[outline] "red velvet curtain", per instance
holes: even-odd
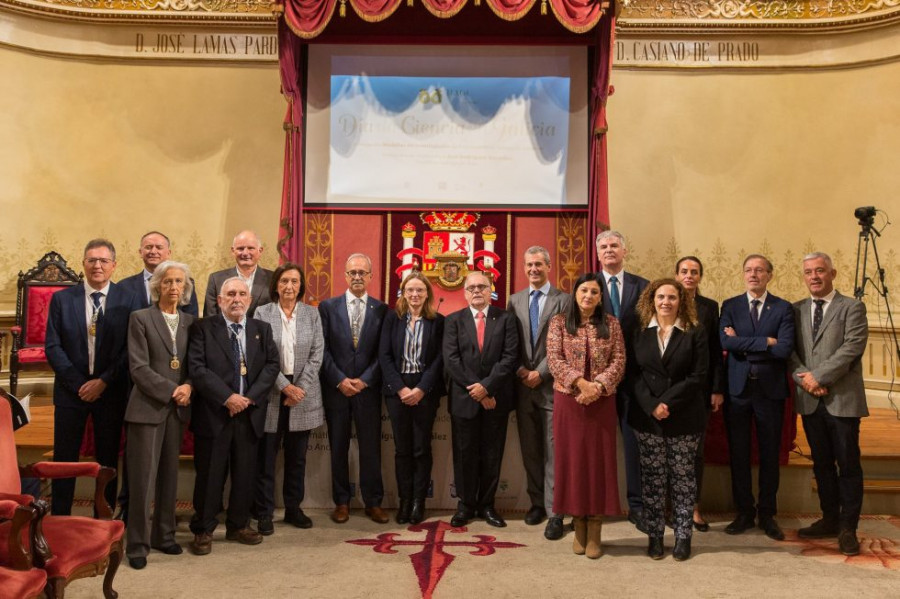
[[[284,0],[284,19],[290,28],[301,38],[308,39],[318,36],[333,18],[336,6],[340,5],[340,15],[345,13],[345,3],[338,0]],[[610,6],[610,0],[541,0],[542,12],[547,10],[547,5],[560,23],[569,30],[576,33],[583,33],[596,26]],[[403,4],[403,0],[347,0],[352,8],[362,19],[372,22],[388,18]],[[484,0],[499,18],[512,21],[522,18],[535,4],[537,0]],[[464,8],[469,0],[417,0],[432,14],[440,18],[451,18]]]
[[[303,231],[302,227],[303,205],[303,126],[305,95],[302,76],[304,45],[298,37],[291,32],[283,20],[279,20],[278,28],[279,40],[279,61],[282,92],[287,102],[287,111],[284,119],[285,145],[282,200],[278,246],[280,262],[291,261],[300,264],[303,248]]]
[[[594,83],[591,90],[591,115],[592,121],[590,130],[588,228],[589,232],[591,265],[598,266],[595,241],[598,232],[609,228],[609,198],[607,160],[607,131],[606,104],[611,91],[610,81],[614,43],[615,17],[611,16],[602,20],[597,30],[597,41],[596,45]]]

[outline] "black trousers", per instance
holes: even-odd
[[[290,406],[280,405],[277,433],[264,433],[258,453],[254,511],[257,518],[264,517],[272,517],[274,510],[276,458],[280,447],[284,447],[284,472],[282,492],[284,505],[286,512],[298,510],[305,496],[305,473],[306,459],[310,430],[296,431],[288,431]]]
[[[339,394],[330,393],[324,400],[325,414],[331,450],[332,495],[335,505],[348,505],[353,495],[350,483],[349,462],[349,450],[352,432],[351,427],[355,425],[358,444],[360,493],[366,507],[377,507],[381,505],[384,496],[381,468],[381,394],[371,389],[367,389],[355,396],[349,398]]]
[[[231,485],[226,515],[226,530],[237,530],[245,527],[249,524],[259,440],[256,436],[247,409],[230,419],[225,428],[215,437],[200,436],[195,430],[195,447],[194,462],[196,474],[193,499],[195,512],[190,523],[190,528],[193,534],[212,533],[218,524],[217,517],[221,507],[226,479],[230,471]]]
[[[630,512],[643,510],[643,501],[640,451],[636,434],[628,422],[628,409],[641,409],[635,406],[634,400],[625,396],[621,390],[617,394],[617,412],[623,444],[623,459],[626,476],[626,497]]]
[[[771,399],[764,396],[757,380],[748,380],[744,395],[737,397],[729,397],[724,406],[724,416],[729,446],[733,497],[738,513],[750,516],[758,515],[762,519],[774,517],[777,512],[777,494],[780,478],[779,458],[784,415],[784,399]],[[756,508],[753,501],[751,466],[751,422],[755,424],[759,458],[759,496]]]
[[[459,500],[459,508],[471,511],[492,507],[498,486],[507,432],[509,416],[507,411],[481,409],[476,417],[469,419],[451,416],[454,475],[457,496]]]
[[[124,420],[124,407],[107,401],[85,402],[78,407],[62,406],[54,406],[54,462],[78,462],[80,455],[80,451],[88,415],[92,418],[94,430],[95,458],[100,465],[118,469],[120,445]],[[54,479],[52,486],[52,502],[51,510],[53,515],[70,515],[75,491],[75,478]],[[104,491],[106,501],[111,507],[116,505],[117,488],[118,478],[113,478]]]
[[[385,402],[391,422],[395,445],[395,469],[399,499],[426,499],[430,482],[433,463],[432,450],[432,434],[439,398],[427,395],[415,406],[409,406],[402,403],[397,395],[385,396]],[[401,374],[404,384],[411,389],[415,388],[421,378],[421,374]]]
[[[803,425],[813,458],[813,466],[823,518],[838,523],[840,529],[857,530],[863,499],[863,475],[859,444],[860,417],[837,417],[829,413],[821,401],[814,413],[802,416]]]

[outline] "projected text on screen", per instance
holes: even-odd
[[[377,200],[394,204],[515,205],[557,205],[566,203],[566,167],[569,142],[570,80],[566,77],[418,77],[331,75],[329,162],[327,192],[330,202]]]

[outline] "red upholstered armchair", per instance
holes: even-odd
[[[15,599],[28,599],[42,597],[48,576],[44,570],[34,568],[30,551],[30,534],[35,520],[41,517],[38,508],[31,506],[25,506],[16,501],[8,500],[0,500],[0,588],[4,597]]]
[[[16,308],[15,325],[10,329],[13,337],[10,360],[10,389],[13,395],[17,395],[19,371],[46,371],[50,369],[45,356],[44,344],[50,300],[53,293],[65,287],[72,286],[80,283],[81,277],[67,266],[66,260],[56,252],[52,251],[46,254],[38,261],[37,265],[26,272],[19,271]]]
[[[40,462],[24,467],[18,467],[10,404],[5,396],[7,392],[0,390],[0,427],[0,501],[9,500],[34,507],[41,517],[31,527],[30,546],[33,565],[45,571],[47,580],[45,591],[48,597],[63,597],[66,585],[76,579],[106,574],[103,583],[103,594],[108,599],[113,599],[118,596],[111,586],[124,552],[123,542],[124,522],[111,520],[112,512],[104,497],[105,486],[115,475],[115,470],[92,462],[67,463],[63,462]],[[96,479],[94,499],[96,511],[100,519],[72,516],[51,516],[46,502],[21,494],[21,476],[43,478],[66,478],[80,476],[90,476]]]

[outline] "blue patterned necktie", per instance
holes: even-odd
[[[242,329],[242,325],[233,323],[229,325],[232,330],[231,339],[233,358],[234,375],[233,382],[233,388],[238,394],[243,394],[243,376],[241,372],[242,358],[242,354],[239,339],[238,337]]]
[[[753,299],[751,302],[750,317],[755,331],[759,322],[759,317],[758,306],[760,305],[761,301],[757,299]]]
[[[813,329],[813,340],[817,337],[820,327],[822,323],[824,312],[823,307],[826,301],[822,299],[815,299],[814,302],[816,306],[815,308],[812,325]]]
[[[619,294],[618,281],[616,276],[611,276],[609,280],[609,292],[611,305],[613,314],[616,318],[620,318],[620,299]]]
[[[540,308],[539,303],[542,293],[540,290],[531,290],[531,299],[529,309],[529,315],[531,334],[531,340],[532,350],[536,345],[538,340],[539,330],[539,326]]]
[[[98,315],[98,317],[103,315],[103,312],[101,303],[101,299],[103,296],[102,292],[96,291],[91,294],[94,310]]]

